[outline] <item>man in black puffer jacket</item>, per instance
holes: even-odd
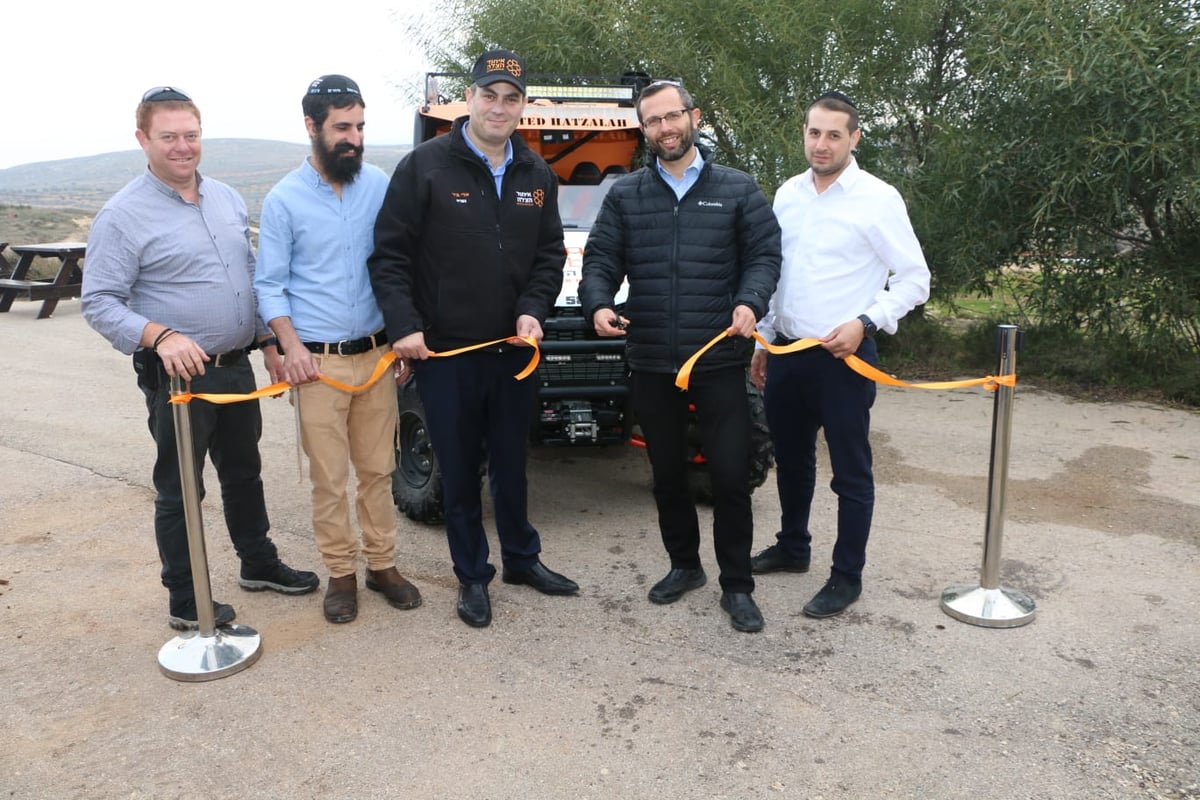
[[[722,590],[721,605],[738,631],[761,631],[764,620],[752,597],[754,583],[750,566],[753,526],[749,480],[751,423],[745,380],[756,322],[765,314],[780,274],[782,240],[776,218],[763,193],[747,173],[712,163],[712,153],[694,142],[700,114],[687,90],[672,82],[653,82],[642,91],[636,104],[648,145],[657,156],[656,163],[621,179],[609,192],[586,245],[579,293],[581,305],[600,336],[626,335],[634,412],[645,439],[652,468],[660,530],[670,561],[670,572],[648,592],[651,602],[669,604],[707,582],[699,557],[699,519],[687,486],[687,429],[690,403],[695,405],[710,471],[714,504],[714,542]],[[722,340],[697,362],[686,394],[674,387],[675,374],[687,359],[722,330],[737,334]],[[622,318],[614,310],[614,295],[627,277],[630,290]]]

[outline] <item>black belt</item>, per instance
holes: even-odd
[[[342,340],[334,343],[302,342],[303,346],[312,353],[326,355],[350,356],[368,352],[388,342],[386,331],[380,330],[370,336],[352,340]]]
[[[212,356],[208,366],[217,367],[229,366],[240,362],[253,347],[247,347],[245,348],[236,349],[228,352]]]

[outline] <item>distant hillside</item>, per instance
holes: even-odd
[[[140,149],[85,157],[28,164],[0,170],[0,205],[21,205],[78,209],[93,215],[112,194],[145,169],[145,157]],[[204,141],[201,172],[229,184],[241,192],[246,201],[252,221],[256,226],[264,196],[271,187],[310,152],[309,145],[250,139],[208,139]],[[390,174],[398,162],[410,148],[403,146],[368,146],[366,150],[366,159]],[[0,240],[6,233],[0,220]]]

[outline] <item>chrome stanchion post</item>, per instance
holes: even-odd
[[[239,672],[254,663],[261,654],[261,638],[255,629],[236,624],[217,627],[215,623],[194,454],[189,407],[187,403],[179,403],[172,406],[174,420],[190,562],[197,611],[198,631],[181,633],[160,648],[158,659],[161,671],[170,678],[192,682],[212,680]],[[171,377],[170,389],[172,396],[182,394],[182,380],[178,377]]]
[[[999,578],[1009,449],[1014,388],[1001,384],[996,389],[993,418],[991,460],[989,471],[987,512],[983,560],[979,585],[952,586],[943,591],[941,602],[942,611],[958,620],[985,627],[1017,627],[1031,622],[1036,614],[1035,602],[1023,593],[1001,586]],[[1017,326],[1001,325],[998,330],[999,356],[997,376],[1004,377],[1016,374]]]

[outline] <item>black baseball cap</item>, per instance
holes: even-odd
[[[307,90],[306,95],[353,95],[361,97],[361,92],[356,82],[346,76],[337,74],[323,75],[311,82]]]
[[[499,81],[507,82],[515,86],[524,94],[526,90],[525,76],[526,72],[524,60],[518,55],[508,50],[493,50],[485,53],[477,59],[471,73],[472,82],[479,86],[486,86]]]

